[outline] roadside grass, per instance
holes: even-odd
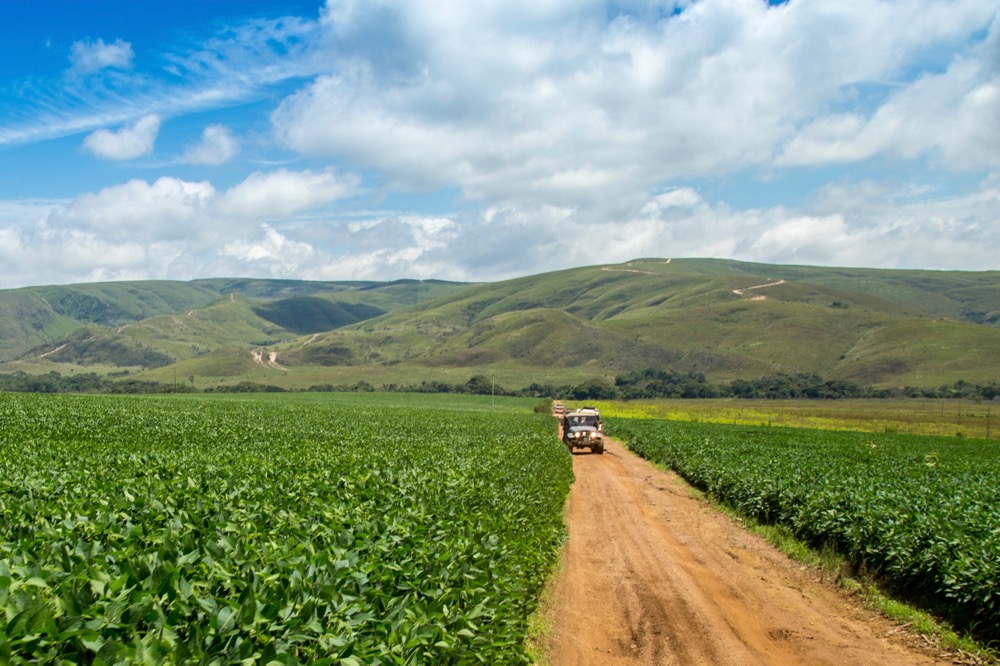
[[[565,569],[565,561],[568,533],[564,539],[543,587],[539,595],[536,610],[528,617],[528,630],[524,645],[533,666],[548,666],[548,656],[551,652],[554,633],[554,622],[557,604],[555,596],[558,583],[562,577]],[[567,503],[564,507],[564,524],[569,499],[567,495]]]
[[[647,461],[661,471],[675,474],[685,485],[690,496],[720,511],[748,531],[761,537],[791,559],[818,572],[824,581],[833,582],[841,589],[862,601],[865,607],[879,613],[898,625],[897,629],[922,637],[931,645],[954,654],[963,660],[954,663],[1000,665],[1000,650],[956,631],[947,623],[937,618],[930,613],[896,597],[881,584],[876,577],[865,571],[858,571],[830,544],[817,548],[801,540],[786,526],[765,524],[745,515],[708,493],[693,486],[665,464]]]
[[[565,564],[565,543],[564,543],[541,592],[535,612],[528,619],[528,631],[525,643],[525,648],[533,666],[548,666],[548,656],[551,652],[554,633],[554,616],[557,603],[555,596],[555,590],[558,580],[562,577]]]

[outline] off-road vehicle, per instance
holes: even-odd
[[[594,453],[603,454],[604,450],[603,429],[598,409],[586,408],[566,412],[563,417],[563,441],[571,452],[578,448],[588,448]]]

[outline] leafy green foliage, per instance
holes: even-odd
[[[192,392],[193,388],[180,384],[172,386],[146,381],[131,379],[110,380],[93,373],[79,373],[64,377],[60,373],[52,372],[42,375],[32,375],[22,372],[10,374],[0,374],[0,391],[47,393],[149,393]]]
[[[0,663],[254,663],[297,664],[528,663],[521,645],[538,592],[563,536],[562,508],[572,475],[570,460],[551,432],[551,420],[538,414],[333,405],[316,398],[307,402],[72,396],[0,395]]]
[[[630,448],[646,458],[670,465],[690,482],[758,520],[791,526],[797,535],[816,544],[832,544],[856,563],[877,571],[901,590],[940,605],[954,620],[995,639],[1000,636],[1000,451],[994,442],[915,436],[737,426],[658,420],[608,419],[610,431],[626,440]]]

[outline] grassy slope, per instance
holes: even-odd
[[[1000,365],[1000,336],[997,329],[971,325],[963,322],[935,320],[900,320],[870,331],[845,356],[844,362],[838,367],[838,374],[852,378],[861,383],[924,386],[955,382],[959,380],[976,381],[996,381]]]
[[[6,292],[0,300],[0,358],[6,358],[18,355],[29,349],[58,339],[79,326],[79,322],[56,313],[38,293],[27,290],[20,289]]]
[[[115,326],[157,315],[174,313],[201,306],[218,298],[219,294],[204,286],[193,283],[162,281],[144,281],[137,282],[99,283],[64,286],[49,286],[26,289],[39,295],[56,313],[83,323],[93,323],[109,326]]]
[[[358,381],[416,383],[422,380],[463,381],[475,373],[489,373],[513,388],[537,381],[559,383],[653,366],[700,372],[717,381],[780,372],[816,372],[828,378],[879,384],[934,385],[957,380],[992,381],[1000,364],[1000,328],[989,323],[1000,308],[1000,273],[888,271],[751,264],[722,260],[678,260],[644,259],[620,265],[578,268],[477,286],[437,282],[359,283],[224,279],[172,284],[151,282],[151,294],[142,294],[139,283],[68,287],[78,317],[101,310],[82,296],[123,296],[121,311],[168,310],[124,327],[109,327],[107,333],[168,353],[184,365],[152,371],[147,376],[162,380],[177,373],[227,381],[266,379],[287,386]],[[252,362],[249,350],[256,345],[278,353],[281,369]],[[60,292],[54,286],[20,294],[21,301],[36,304],[35,317],[47,316],[36,300],[40,293],[53,300]],[[59,341],[44,322],[31,340]],[[325,330],[381,311],[387,314],[332,330]],[[11,308],[10,292],[0,292],[0,308]],[[65,330],[73,320],[57,319]]]
[[[829,378],[881,384],[908,383],[931,385],[962,378],[972,381],[992,381],[992,360],[1000,347],[1000,330],[957,320],[938,327],[943,312],[959,312],[964,306],[955,298],[951,274],[792,267],[779,267],[706,260],[644,260],[618,266],[580,268],[473,287],[454,296],[407,309],[341,331],[337,345],[357,344],[370,350],[367,361],[427,366],[429,377],[446,368],[509,369],[551,368],[550,379],[559,382],[566,369],[607,375],[643,367],[664,367],[705,373],[717,381],[780,372],[817,372]],[[989,286],[993,274],[958,274],[954,282]],[[941,289],[916,299],[918,287]],[[987,299],[976,307],[996,305]]]
[[[844,289],[851,292],[868,295],[937,317],[959,319],[996,326],[1000,326],[1000,271],[969,272],[955,271],[889,270],[829,268],[751,264],[742,264],[748,269],[780,279],[818,285],[823,287]]]
[[[92,335],[124,338],[123,344],[146,344],[180,359],[230,345],[267,344],[294,338],[300,333],[353,323],[400,306],[409,305],[460,290],[466,285],[445,282],[404,280],[391,283],[359,282],[315,282],[284,280],[216,279],[187,282],[149,281],[39,287],[0,291],[0,359],[15,360],[43,345],[59,346],[83,327],[89,327]],[[303,302],[313,305],[311,309],[294,306]],[[103,333],[92,328],[95,324],[104,328]],[[77,360],[85,365],[89,359],[82,358]]]
[[[120,334],[150,346],[162,349],[179,360],[238,344],[242,346],[271,344],[276,341],[295,337],[295,335],[255,314],[252,303],[244,300],[233,300],[225,299],[204,307],[173,315],[163,315],[132,324],[118,330]]]

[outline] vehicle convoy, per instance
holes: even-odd
[[[572,411],[566,411],[562,419],[563,441],[571,452],[578,448],[589,448],[592,453],[603,454],[604,450],[603,427],[599,412],[596,408],[585,407]]]

